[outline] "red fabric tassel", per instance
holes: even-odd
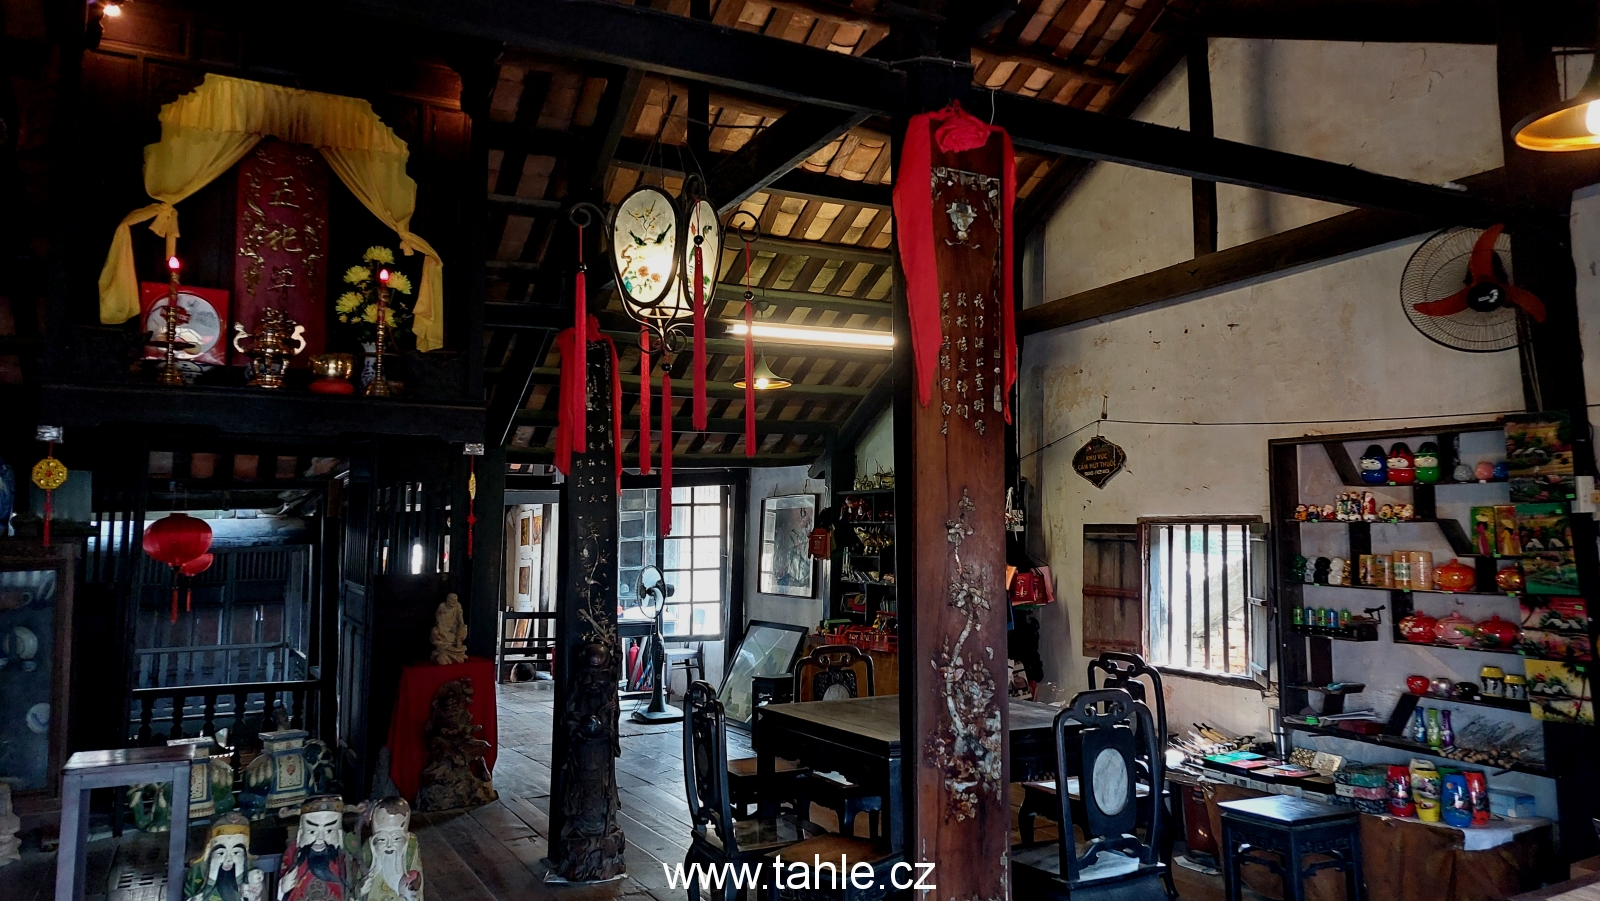
[[[641,474],[648,475],[652,473],[651,455],[652,429],[651,421],[653,365],[649,350],[649,332],[642,329],[640,339],[641,352],[640,375],[640,414],[639,423],[640,443],[639,458]]]
[[[692,424],[697,431],[704,431],[707,426],[707,403],[706,386],[707,370],[706,347],[706,323],[703,270],[702,247],[697,244],[694,249],[693,296],[694,339],[693,361],[694,367]]]
[[[570,345],[577,348],[576,354],[580,358],[585,357],[588,339],[587,322],[586,274],[583,263],[583,229],[578,227],[578,270],[575,276],[574,317],[573,334],[576,340]],[[569,381],[566,377],[568,356],[563,351],[562,395],[561,402],[562,412],[577,422],[583,422],[587,405],[587,380],[585,371],[580,363],[579,377]],[[567,436],[570,443],[569,451],[573,453],[584,453],[586,449],[586,428],[570,429]]]
[[[556,340],[562,363],[560,390],[564,401],[560,406],[555,446],[555,466],[560,473],[569,474],[571,470],[571,456],[575,447],[584,442],[572,440],[571,433],[586,431],[587,402],[586,391],[574,392],[570,383],[575,380],[587,381],[585,354],[575,347],[575,329],[566,329],[559,333]],[[614,341],[601,334],[598,319],[590,315],[586,324],[588,333],[597,336],[594,340],[606,343],[611,355],[613,448],[617,470],[621,470],[621,391],[619,365]],[[573,393],[579,399],[576,407],[564,400]]]
[[[178,620],[179,610],[179,590],[175,582],[172,590],[171,601],[172,599],[171,607],[170,622],[175,624]]]
[[[51,546],[51,524],[53,516],[53,490],[47,490],[45,500],[45,508],[43,525],[42,530],[42,541],[43,547],[48,548]]]
[[[926,407],[936,374],[941,332],[938,303],[939,289],[934,249],[931,179],[931,144],[936,138],[942,151],[952,153],[976,149],[997,133],[1002,141],[1002,322],[1004,409],[1006,421],[1011,422],[1010,393],[1016,379],[1013,267],[1014,238],[1012,221],[1016,190],[1014,148],[1005,129],[984,123],[964,111],[956,102],[940,111],[915,115],[909,123],[893,194],[896,236],[904,269],[918,399]],[[937,136],[929,133],[937,125]]]
[[[672,483],[672,457],[673,449],[672,426],[673,405],[670,370],[664,366],[662,377],[661,473],[658,497],[658,537],[665,537],[671,533]]]

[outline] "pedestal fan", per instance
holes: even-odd
[[[646,566],[640,573],[637,589],[640,611],[653,619],[653,628],[649,640],[650,661],[654,670],[653,686],[650,703],[646,709],[635,709],[631,715],[632,721],[642,723],[663,723],[680,721],[683,717],[682,711],[669,707],[665,701],[666,659],[663,637],[664,610],[666,599],[674,594],[674,587],[666,583],[662,572],[654,566]]]

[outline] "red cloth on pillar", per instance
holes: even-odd
[[[999,136],[1003,149],[1002,196],[1002,279],[1004,411],[1006,421],[1011,422],[1010,395],[1017,376],[1013,277],[1014,241],[1012,215],[1016,195],[1014,149],[1005,129],[982,122],[953,102],[940,111],[914,115],[908,125],[892,196],[896,235],[905,278],[918,401],[926,407],[936,374],[941,334],[938,279],[934,254],[932,191],[931,186],[932,144],[936,142],[943,153],[958,153],[983,147],[991,137]]]
[[[472,711],[474,723],[484,728],[477,735],[490,745],[485,761],[491,772],[495,764],[497,748],[496,678],[494,663],[486,658],[470,657],[461,664],[439,665],[428,662],[403,667],[387,741],[390,751],[390,775],[402,797],[414,802],[420,786],[420,776],[428,758],[424,728],[430,715],[432,701],[439,687],[445,683],[466,678],[471,679],[474,689]]]

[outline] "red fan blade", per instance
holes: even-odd
[[[1463,289],[1445,298],[1439,300],[1414,304],[1413,309],[1422,314],[1436,317],[1452,315],[1467,310],[1468,287]]]
[[[1493,255],[1495,243],[1504,229],[1504,224],[1496,224],[1485,230],[1475,243],[1469,262],[1469,274],[1472,282],[1491,280],[1494,276],[1493,267]]]
[[[1545,305],[1536,295],[1524,289],[1508,285],[1502,285],[1509,299],[1537,322],[1543,323],[1546,317]]]

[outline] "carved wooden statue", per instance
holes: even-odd
[[[589,879],[603,879],[622,872],[624,837],[615,817],[619,805],[613,760],[620,755],[619,727],[620,704],[615,687],[620,676],[614,658],[602,644],[593,643],[583,646],[571,674],[572,682],[563,714],[563,724],[569,737],[563,762],[565,777],[562,784],[560,836],[565,848],[564,870],[585,873]]]
[[[479,806],[494,801],[498,797],[485,761],[490,745],[476,735],[483,728],[473,723],[471,705],[474,691],[470,678],[443,683],[436,693],[425,729],[429,752],[429,761],[423,770],[416,805],[418,811],[437,811]]]
[[[443,665],[463,663],[467,656],[465,643],[468,632],[465,622],[463,609],[456,594],[450,592],[436,610],[436,623],[429,634],[434,648],[432,659],[435,664]]]
[[[417,838],[409,832],[410,807],[403,798],[390,797],[377,802],[372,811],[372,835],[367,841],[364,860],[364,876],[358,896],[361,901],[423,901],[423,870]]]
[[[205,847],[200,857],[190,864],[183,886],[183,895],[186,901],[265,901],[265,875],[261,870],[252,866],[249,854],[250,826],[248,819],[238,813],[228,813],[218,818],[211,827]]]

